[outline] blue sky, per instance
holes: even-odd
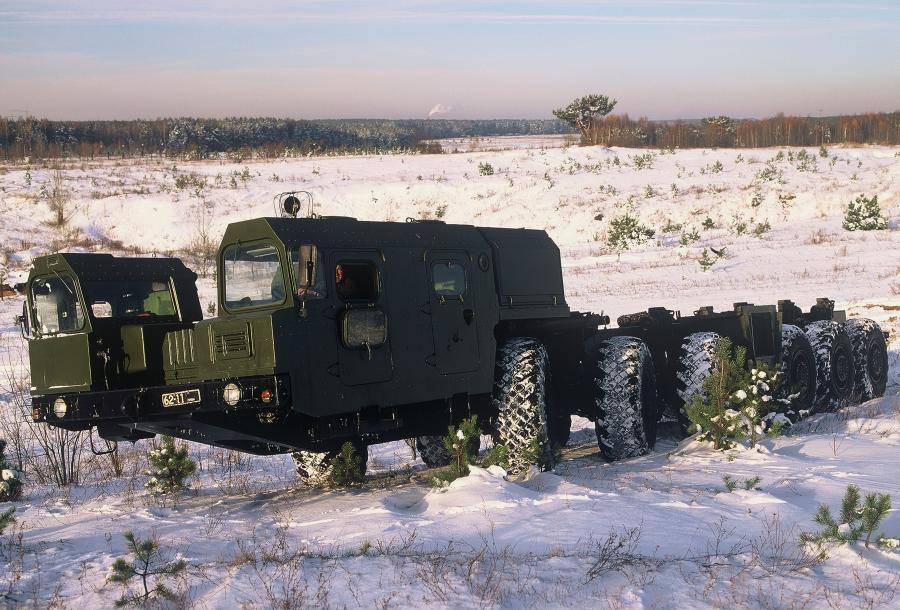
[[[659,119],[727,114],[738,117],[767,116],[779,112],[808,115],[900,110],[900,0],[811,2],[671,0],[601,1],[520,1],[430,0],[389,2],[252,0],[159,1],[99,0],[0,0],[0,115],[28,112],[38,116],[73,119],[196,116],[270,115],[309,118],[358,117],[421,118],[440,104],[446,118],[551,117],[551,110],[585,93],[605,93],[620,100],[616,111]]]

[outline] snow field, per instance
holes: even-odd
[[[23,538],[2,543],[10,559],[2,585],[18,575],[12,605],[109,607],[122,589],[106,582],[113,559],[124,555],[123,531],[158,536],[165,550],[183,556],[191,566],[179,588],[183,605],[203,608],[246,607],[421,607],[882,607],[899,606],[900,555],[861,547],[836,549],[824,563],[802,553],[795,542],[821,502],[836,510],[847,484],[900,496],[900,258],[900,154],[894,147],[832,148],[825,159],[809,148],[816,172],[796,149],[647,151],[595,147],[539,148],[478,142],[476,152],[443,155],[315,158],[238,164],[147,160],[68,162],[59,170],[70,193],[71,220],[63,230],[46,224],[51,216],[42,193],[53,183],[53,168],[0,165],[0,259],[14,282],[25,278],[29,260],[56,242],[103,250],[112,243],[149,252],[178,251],[188,246],[206,222],[215,241],[228,222],[273,213],[272,194],[299,187],[315,193],[318,212],[380,221],[442,216],[448,222],[546,229],[560,246],[570,307],[618,315],[658,305],[689,312],[705,304],[727,309],[735,301],[766,303],[789,297],[806,309],[818,296],[831,296],[850,316],[871,317],[892,333],[889,345],[891,372],[886,396],[836,414],[804,420],[789,436],[764,441],[761,449],[714,453],[698,443],[663,437],[652,455],[608,465],[598,457],[591,423],[576,417],[567,457],[552,473],[533,473],[523,482],[506,482],[496,471],[476,469],[444,490],[431,490],[403,442],[370,447],[370,476],[364,488],[323,493],[296,489],[289,457],[260,458],[193,445],[201,469],[192,490],[173,507],[160,505],[143,491],[146,443],[123,449],[125,475],[110,477],[107,458],[84,457],[82,485],[61,490],[31,480],[16,508]],[[852,234],[840,228],[844,206],[861,193],[878,196],[890,230]],[[623,253],[611,252],[604,241],[610,220],[628,212],[657,232],[654,239]],[[19,300],[0,301],[0,370],[22,371],[24,345],[10,319],[22,308]],[[726,252],[704,273],[696,260],[705,247]],[[199,281],[203,307],[216,299],[211,277]],[[885,534],[900,535],[900,517],[896,509],[882,523]],[[12,418],[10,397],[0,382],[0,403],[6,423]],[[681,246],[681,233],[697,228],[700,240]],[[491,163],[495,175],[479,176],[478,163]],[[772,227],[757,238],[751,229],[767,220]],[[725,475],[738,481],[738,490],[726,491]],[[755,489],[742,489],[745,480],[762,477]],[[666,223],[684,228],[663,233]],[[708,216],[716,228],[701,228]]]

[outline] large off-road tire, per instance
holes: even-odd
[[[452,455],[446,448],[443,441],[445,437],[436,435],[429,435],[416,437],[415,441],[418,454],[426,465],[430,468],[435,468],[445,466],[451,463]],[[472,445],[469,449],[472,454],[477,454],[480,448],[480,437],[477,437],[472,440]]]
[[[340,452],[340,447],[324,452],[296,451],[291,454],[300,482],[310,487],[322,488],[331,486],[331,477],[334,461]],[[366,444],[356,440],[353,444],[360,461],[360,475],[365,476],[368,455],[368,450]]]
[[[816,393],[816,373],[817,369],[815,354],[808,338],[804,331],[797,326],[784,324],[782,328],[782,352],[779,370],[782,376],[780,389],[778,398],[785,399],[791,396],[791,409],[795,414],[789,418],[794,421],[805,412],[811,412],[814,408]]]
[[[856,318],[843,323],[850,340],[855,370],[853,395],[856,401],[864,401],[883,396],[886,388],[888,368],[887,349],[885,338],[880,326],[872,320],[868,319]]]
[[[445,466],[449,464],[452,458],[451,454],[445,447],[443,443],[443,437],[436,435],[415,437],[415,446],[419,456],[428,468],[435,468]]]
[[[816,391],[813,407],[814,412],[833,411],[852,402],[855,373],[853,354],[851,342],[843,325],[832,320],[814,322],[806,327],[805,331],[815,355],[816,365]]]
[[[704,391],[703,384],[712,372],[715,362],[716,349],[721,336],[714,332],[699,332],[688,335],[683,339],[679,352],[675,383],[677,414],[679,424],[683,433],[687,433],[691,423],[687,415],[686,408],[693,400],[695,396],[703,395]]]
[[[492,402],[496,412],[494,427],[495,440],[508,448],[509,473],[514,475],[522,473],[535,463],[543,468],[550,468],[555,455],[550,443],[549,412],[546,396],[549,359],[546,348],[536,339],[519,337],[506,340],[498,349],[495,367],[495,378]]]
[[[653,362],[649,349],[642,340],[631,337],[614,337],[600,343],[595,380],[595,400],[597,411],[595,426],[599,448],[604,458],[611,461],[635,457],[648,453],[655,444],[658,407],[657,387]]]

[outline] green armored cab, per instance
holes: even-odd
[[[109,441],[136,440],[162,434],[258,454],[294,453],[301,476],[311,481],[348,440],[364,455],[369,444],[415,437],[425,463],[439,466],[450,458],[439,439],[449,425],[475,414],[484,430],[509,446],[514,470],[526,467],[537,445],[546,461],[568,438],[571,414],[595,420],[601,453],[610,460],[640,455],[653,447],[659,419],[678,411],[701,387],[715,339],[723,335],[746,347],[751,359],[780,364],[797,394],[798,408],[821,409],[884,392],[887,364],[884,336],[874,323],[847,323],[826,298],[805,313],[787,300],[774,307],[741,303],[722,313],[705,307],[688,317],[660,307],[620,318],[613,329],[605,316],[570,311],[566,302],[558,248],[544,231],[451,225],[440,222],[365,222],[343,217],[287,217],[232,222],[225,231],[217,259],[218,318],[203,320],[193,274],[176,259],[116,258],[103,254],[56,254],[34,260],[21,322],[29,339],[34,421],[73,430],[93,429]],[[293,194],[284,194],[285,208],[296,214],[298,206]],[[611,384],[627,384],[625,394]]]

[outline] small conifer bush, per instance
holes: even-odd
[[[887,220],[882,216],[877,195],[869,198],[864,195],[859,195],[854,202],[850,203],[846,211],[843,224],[844,229],[850,231],[859,231],[882,230],[887,228]]]
[[[485,162],[480,162],[478,165],[478,169],[479,175],[484,176],[489,176],[494,174],[494,170],[493,166],[489,163]]]
[[[697,394],[685,408],[688,416],[701,440],[711,442],[716,450],[725,450],[734,447],[736,440],[746,439],[753,447],[774,421],[782,421],[777,415],[790,409],[791,398],[776,398],[780,384],[780,372],[759,363],[748,370],[746,364],[746,350],[743,346],[733,347],[730,339],[722,338],[716,345],[713,370],[704,382],[702,392]]]
[[[20,498],[22,494],[23,482],[23,476],[21,472],[15,469],[7,463],[4,452],[7,443],[3,440],[0,440],[0,502],[14,501]]]
[[[617,251],[622,251],[627,250],[633,246],[640,244],[654,237],[655,231],[639,223],[638,219],[627,213],[625,215],[611,220],[607,237],[607,242],[610,247]]]
[[[0,512],[0,535],[4,534],[7,527],[11,525],[16,521],[14,516],[15,512],[15,508],[11,508],[5,511]]]
[[[328,482],[330,487],[345,487],[362,481],[364,477],[362,465],[362,459],[352,442],[347,441],[342,445],[340,451],[334,459],[328,474]]]
[[[436,473],[432,480],[432,484],[437,487],[444,486],[456,479],[469,474],[469,465],[476,463],[480,436],[480,431],[477,421],[477,416],[473,416],[463,420],[458,427],[449,426],[447,433],[443,439],[444,446],[451,456],[450,464]]]
[[[166,561],[162,555],[158,539],[152,537],[145,540],[138,539],[129,531],[124,534],[130,559],[118,558],[114,561],[109,581],[122,584],[124,588],[123,594],[115,603],[116,607],[123,607],[131,605],[143,606],[153,599],[160,598],[166,600],[175,599],[175,593],[165,585],[165,579],[181,574],[188,565],[184,560],[176,560]],[[131,579],[139,579],[140,587],[135,590],[130,587]]]
[[[155,494],[176,494],[186,488],[186,479],[193,475],[197,469],[197,463],[188,456],[188,449],[186,445],[176,446],[174,438],[164,435],[161,447],[149,451],[148,458],[150,469],[144,473],[151,477],[145,484],[146,489]]]
[[[867,548],[874,541],[876,545],[886,548],[898,548],[900,542],[897,538],[887,537],[883,533],[875,534],[884,518],[891,511],[891,496],[871,491],[863,498],[858,486],[851,484],[847,488],[841,504],[841,510],[837,521],[833,516],[827,504],[820,504],[813,520],[823,528],[818,532],[803,532],[800,537],[801,543],[815,545],[823,556],[827,555],[826,550],[828,545],[852,544],[862,541]]]

